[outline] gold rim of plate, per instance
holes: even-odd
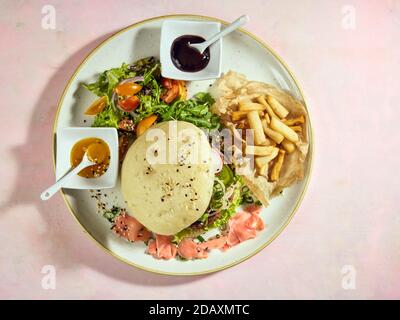
[[[118,255],[104,246],[82,225],[67,199],[63,189],[61,192],[63,198],[72,216],[88,236],[101,248],[119,260],[127,264],[142,270],[158,274],[180,276],[190,276],[207,274],[227,269],[247,260],[255,255],[265,248],[280,235],[290,222],[298,209],[304,197],[306,191],[308,187],[312,169],[314,148],[313,137],[313,130],[311,124],[310,116],[304,96],[303,91],[294,75],[287,65],[271,47],[263,41],[248,31],[240,28],[239,31],[250,37],[263,47],[277,59],[281,63],[292,78],[300,93],[306,108],[309,122],[308,131],[309,129],[309,145],[310,145],[307,163],[305,181],[305,185],[296,204],[287,220],[275,234],[264,244],[248,255],[238,260],[224,266],[200,272],[186,273],[165,272],[140,266]],[[217,18],[199,15],[181,14],[174,14],[155,17],[143,20],[130,25],[118,31],[103,41],[90,52],[78,66],[68,81],[59,100],[55,117],[53,128],[53,140],[52,144],[53,162],[54,172],[56,163],[55,154],[55,143],[56,129],[58,122],[59,113],[64,100],[65,95],[74,79],[88,59],[104,45],[114,38],[126,31],[137,27],[148,22],[170,18],[194,18],[202,20],[206,20],[219,22],[224,25],[230,24],[227,22]]]

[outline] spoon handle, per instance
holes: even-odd
[[[243,15],[237,19],[231,24],[220,32],[216,34],[206,41],[202,43],[201,44],[203,48],[206,48],[219,39],[223,37],[238,28],[250,20],[248,15]]]
[[[55,183],[47,189],[46,190],[42,192],[40,196],[41,200],[45,201],[49,199],[57,192],[61,189],[70,178],[74,176],[78,173],[86,166],[87,166],[87,163],[82,163],[85,161],[82,161],[79,165],[71,169],[62,177]]]

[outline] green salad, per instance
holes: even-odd
[[[221,171],[216,176],[214,181],[213,192],[209,206],[205,213],[201,217],[201,218],[190,226],[176,234],[172,241],[178,243],[184,238],[188,237],[195,238],[207,231],[216,228],[224,229],[229,219],[235,214],[238,207],[243,204],[248,204],[255,203],[260,204],[253,196],[247,186],[244,185],[241,177],[236,175],[230,166],[224,165]]]
[[[184,95],[178,92],[176,96],[171,102],[163,98],[162,93],[166,89],[162,83],[161,72],[161,64],[153,57],[149,57],[138,61],[131,65],[124,63],[118,68],[107,70],[99,75],[97,81],[83,86],[99,97],[105,97],[107,102],[103,110],[96,115],[94,121],[93,126],[98,127],[110,127],[121,128],[120,124],[122,120],[128,120],[136,124],[145,118],[151,115],[158,115],[158,121],[180,120],[192,123],[198,127],[206,129],[218,129],[220,126],[219,117],[211,113],[210,108],[214,101],[212,97],[207,93],[199,93],[189,100],[184,99]],[[141,91],[136,94],[140,104],[133,110],[127,109],[125,110],[119,106],[121,101],[116,99],[114,93],[115,88],[123,81],[129,79],[137,82],[141,87]]]

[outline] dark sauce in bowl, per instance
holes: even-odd
[[[179,70],[187,72],[195,72],[199,71],[203,69],[208,65],[210,58],[210,51],[208,47],[202,54],[196,48],[191,48],[189,44],[200,43],[205,41],[205,39],[199,36],[191,35],[184,35],[175,39],[171,47],[171,58],[173,63]]]

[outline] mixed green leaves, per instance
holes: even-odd
[[[152,95],[141,95],[139,96],[141,103],[139,108],[135,111],[134,122],[137,123],[144,118],[152,114],[157,114],[160,122],[166,121],[177,120],[189,122],[201,128],[208,129],[218,129],[220,126],[220,122],[219,117],[210,111],[211,106],[214,102],[214,99],[207,93],[199,93],[189,100],[177,100],[170,105],[166,104],[160,100],[160,98],[162,87],[154,80],[149,83],[152,87]]]
[[[120,81],[129,78],[136,76],[136,72],[132,70],[128,64],[124,63],[118,68],[113,68],[105,71],[99,75],[97,81],[89,84],[84,84],[83,86],[96,95],[100,97],[103,96],[107,96],[110,100],[114,89]]]
[[[202,215],[198,221],[174,235],[173,241],[178,243],[183,239],[187,237],[195,238],[207,231],[215,228],[224,229],[230,219],[236,212],[240,205],[254,203],[255,199],[248,188],[244,184],[243,179],[239,176],[234,174],[234,171],[228,166],[224,164],[225,170],[231,170],[233,176],[232,180],[227,180],[227,185],[221,186],[224,180],[216,179],[213,188],[213,192],[208,210]],[[229,199],[229,205],[221,210],[218,208],[222,206],[221,202],[225,192],[229,187],[234,189]],[[214,215],[216,215],[216,219],[210,218]]]
[[[118,124],[121,120],[121,119],[125,117],[124,113],[115,108],[110,104],[108,104],[102,112],[101,112],[96,115],[92,126],[95,127],[113,127],[117,128]]]
[[[229,219],[235,214],[237,209],[241,204],[241,186],[242,182],[241,181],[235,189],[232,197],[230,201],[230,205],[225,209],[221,210],[219,217],[215,220],[209,224],[207,225],[207,229],[220,228],[225,227],[225,226],[228,222]]]
[[[161,64],[153,57],[149,57],[138,61],[131,65],[124,63],[118,68],[113,68],[100,74],[97,81],[83,86],[100,97],[105,96],[109,99],[106,107],[103,111],[96,115],[93,126],[98,127],[118,127],[118,123],[124,118],[132,119],[136,124],[149,115],[154,114],[159,116],[158,121],[163,121],[178,120],[190,122],[198,127],[206,129],[218,129],[220,126],[219,116],[211,113],[210,108],[215,100],[207,93],[199,93],[189,100],[184,100],[178,99],[169,105],[162,101],[161,96],[164,89],[161,84]],[[137,94],[140,100],[140,105],[133,113],[125,113],[116,108],[112,98],[114,89],[121,81],[136,76],[142,76],[144,80],[138,83],[144,88]]]
[[[220,125],[219,117],[211,112],[210,108],[214,101],[210,94],[201,92],[198,93],[192,98],[188,100],[179,100],[173,103],[172,105],[165,108],[160,108],[158,113],[163,121],[178,120],[189,122],[201,128],[210,129],[218,129]]]
[[[153,57],[149,57],[140,60],[131,65],[124,63],[118,68],[113,68],[105,71],[99,75],[97,81],[89,84],[82,85],[93,93],[100,97],[107,96],[107,105],[102,112],[97,114],[93,123],[93,127],[118,127],[118,123],[125,118],[134,118],[136,123],[146,116],[145,114],[139,114],[135,117],[128,113],[121,111],[114,105],[113,94],[115,88],[121,81],[138,76],[142,76],[144,80],[139,82],[143,88],[143,92],[139,96],[142,105],[146,106],[151,105],[152,107],[160,104],[161,86],[157,83],[161,75],[161,67],[159,62]],[[151,115],[151,108],[147,110]]]

